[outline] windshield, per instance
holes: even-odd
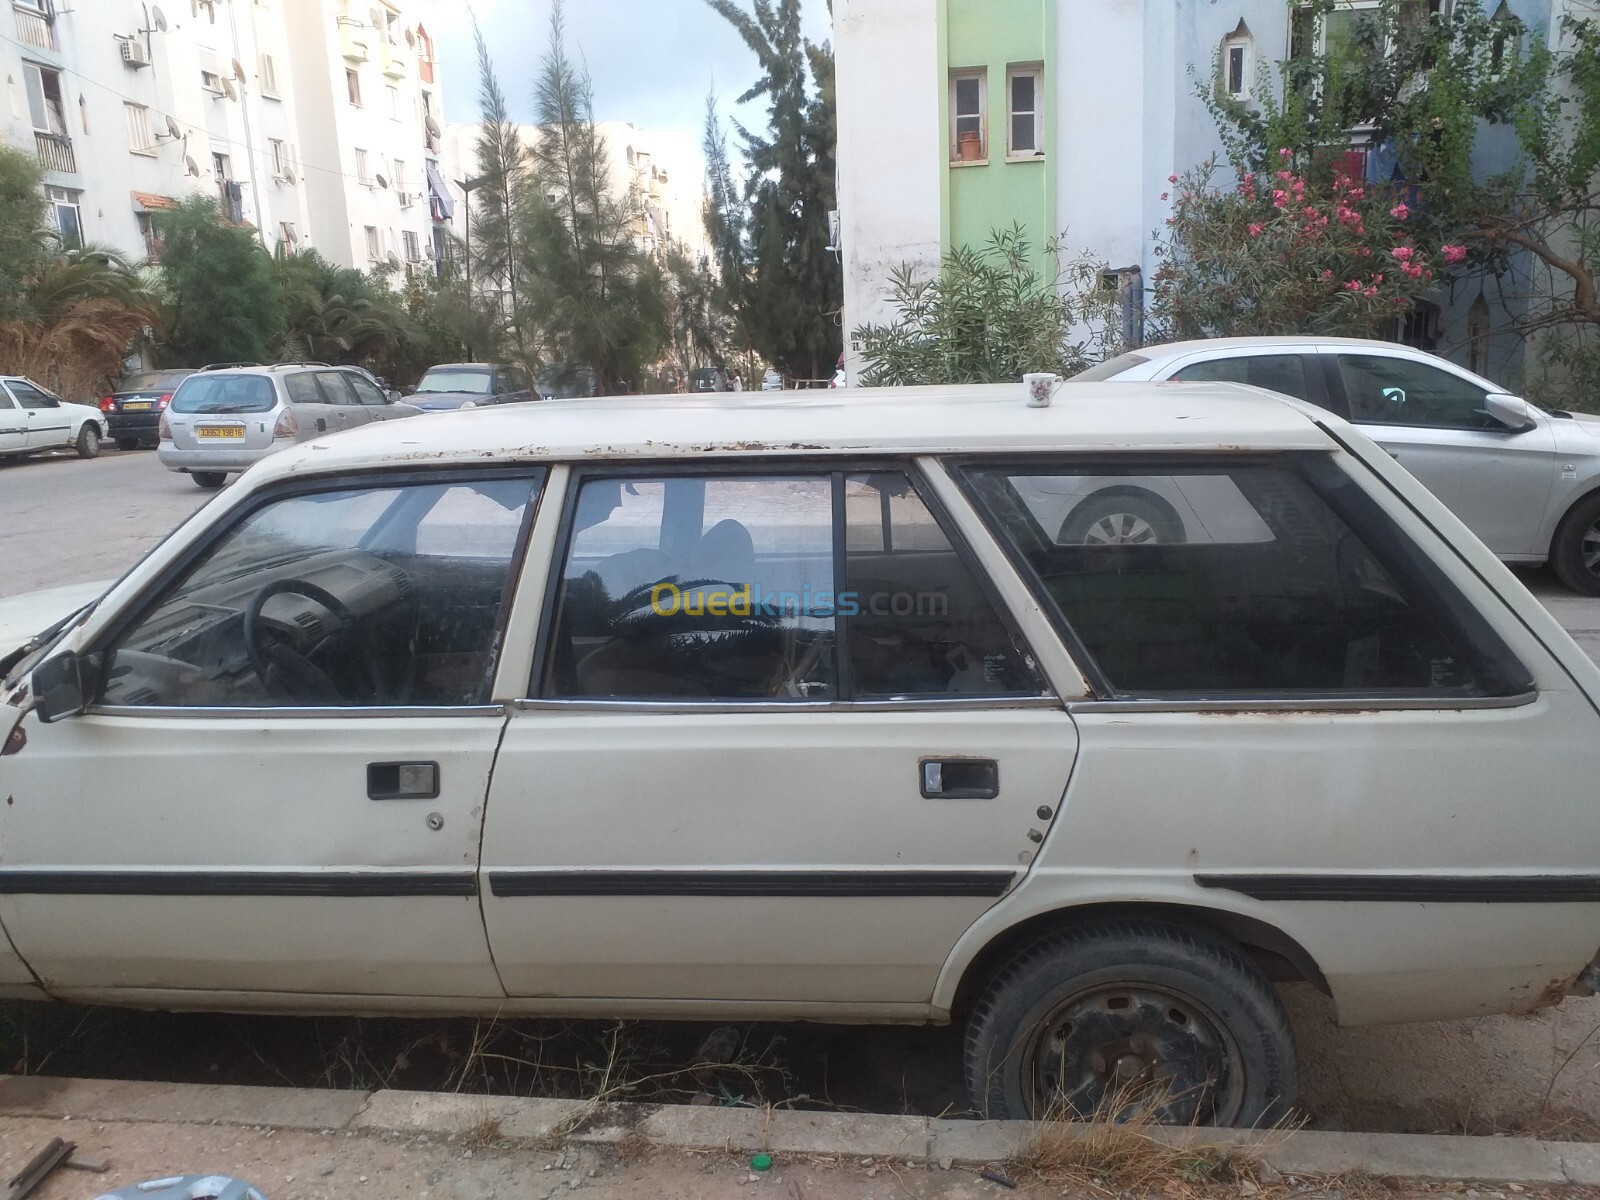
[[[264,376],[256,375],[202,374],[188,377],[179,388],[170,405],[171,411],[182,413],[241,413],[270,411],[275,405],[276,399],[271,380]]]
[[[159,371],[157,372],[142,372],[129,377],[121,384],[120,391],[131,391],[165,389],[173,389],[189,375],[189,371]]]
[[[425,373],[416,390],[417,394],[463,392],[486,395],[490,390],[491,374],[488,370],[467,368],[432,368]]]
[[[1148,357],[1133,353],[1126,353],[1086,369],[1070,377],[1074,381],[1090,382],[1108,380],[1133,367],[1149,361]]]

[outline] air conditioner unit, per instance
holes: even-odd
[[[411,207],[415,200],[415,194],[408,192],[398,192],[397,195],[400,207],[405,208]]]
[[[143,43],[135,39],[120,40],[120,48],[122,60],[125,65],[136,69],[145,67],[150,64],[149,55]]]

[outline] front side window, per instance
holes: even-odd
[[[1487,391],[1468,380],[1433,366],[1398,357],[1374,355],[1342,354],[1335,357],[1353,421],[1360,423],[1504,431],[1504,426],[1487,413],[1485,406]]]
[[[32,385],[21,381],[12,381],[8,386],[23,409],[42,410],[58,408],[60,403],[55,397]]]
[[[528,476],[349,488],[284,497],[257,508],[227,532],[178,578],[132,626],[118,635],[103,658],[103,704],[184,707],[458,706],[487,703],[515,559],[541,478]]]
[[[1325,455],[1299,455],[1195,465],[1176,459],[1132,464],[1065,462],[1013,468],[973,467],[966,482],[989,524],[1021,563],[1079,653],[1100,676],[1096,690],[1116,698],[1190,698],[1390,696],[1452,697],[1517,694],[1531,688],[1525,669],[1377,504]]]
[[[572,510],[542,694],[555,698],[825,701],[1039,694],[1028,658],[904,471],[592,478],[582,481]]]
[[[1261,387],[1303,400],[1309,399],[1304,358],[1297,354],[1265,355],[1217,359],[1192,364],[1176,372],[1171,378],[1186,381],[1220,381],[1241,383]]]
[[[972,162],[985,160],[988,154],[987,135],[986,70],[978,69],[952,72],[950,86],[950,117],[951,139],[950,154],[952,161]]]
[[[389,402],[387,396],[376,386],[363,376],[351,372],[343,374],[345,379],[360,404],[375,407],[386,406]]]

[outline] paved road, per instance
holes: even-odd
[[[57,585],[117,577],[215,493],[202,491],[185,476],[164,470],[153,451],[120,452],[110,448],[95,460],[82,460],[70,453],[23,460],[0,460],[0,598]]]

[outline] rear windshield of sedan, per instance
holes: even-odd
[[[416,390],[418,394],[463,392],[482,394],[490,391],[491,373],[485,370],[463,368],[459,369],[430,369],[421,380]]]
[[[275,406],[276,398],[271,380],[262,375],[224,375],[202,374],[186,378],[170,404],[171,411],[182,413],[244,413],[269,411]]]
[[[138,373],[127,378],[118,390],[123,391],[135,391],[176,388],[191,372],[186,371],[163,371]]]
[[[1071,376],[1072,380],[1084,382],[1102,381],[1111,379],[1131,368],[1149,361],[1148,357],[1129,352],[1115,357],[1090,367]]]

